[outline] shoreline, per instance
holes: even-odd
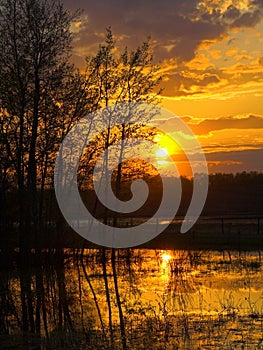
[[[243,222],[234,222],[229,219],[220,220],[208,222],[203,219],[195,224],[188,233],[180,234],[181,223],[177,222],[170,224],[165,230],[152,240],[141,245],[130,248],[139,249],[162,249],[195,250],[263,250],[263,220],[261,216],[259,222],[257,219],[253,222],[249,222],[247,218],[242,218]],[[37,245],[32,241],[27,243],[30,250],[36,248],[40,249],[49,249],[67,248],[78,249],[99,249],[103,248],[86,240],[73,231],[70,227],[65,225],[59,229],[55,227],[42,228]],[[18,233],[17,228],[13,229],[7,228],[9,235],[1,234],[0,246],[0,250],[14,250],[18,249]],[[5,229],[2,228],[2,233],[5,233]]]

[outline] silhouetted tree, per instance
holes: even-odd
[[[22,228],[20,238],[22,246],[28,244],[26,233],[33,220],[37,224],[41,215],[43,203],[37,199],[37,189],[43,190],[47,182],[51,183],[49,175],[53,166],[56,152],[62,139],[75,121],[91,109],[90,100],[87,96],[87,87],[83,78],[69,61],[72,36],[70,30],[70,25],[76,14],[69,13],[59,1],[45,0],[0,0],[0,113],[1,147],[5,156],[5,161],[1,167],[2,183],[6,178],[6,174],[12,172],[16,185],[19,190],[20,210],[20,224]]]
[[[116,54],[116,45],[110,28],[107,28],[105,44],[101,45],[97,54],[93,57],[87,58],[87,66],[86,73],[89,81],[93,82],[98,98],[97,107],[105,107],[122,102],[141,102],[156,103],[159,91],[156,92],[155,89],[161,79],[158,73],[159,67],[153,64],[150,45],[149,41],[145,42],[134,51],[129,52],[126,47],[121,54]],[[94,148],[89,148],[85,154],[89,155],[96,152],[98,154],[106,150],[105,162],[102,170],[107,178],[109,177],[108,170],[109,165],[108,150],[109,146],[119,141],[121,142],[120,152],[116,156],[118,159],[119,163],[116,175],[115,189],[117,198],[120,196],[123,168],[122,170],[122,163],[127,139],[132,136],[135,137],[141,134],[143,125],[147,123],[156,113],[154,108],[151,113],[142,111],[134,120],[134,113],[132,114],[133,120],[132,124],[129,114],[124,123],[117,128],[112,126],[115,122],[115,115],[108,115],[108,119],[104,121],[105,131],[98,138],[94,144]],[[114,286],[119,315],[123,349],[127,349],[125,326],[119,292],[118,281],[116,270],[116,259],[115,250],[112,248],[111,257],[111,263],[114,279]],[[106,254],[103,248],[102,255],[103,272],[109,315],[109,321],[110,329],[112,332],[111,319],[111,303],[107,275]],[[108,220],[108,208],[105,206],[104,221],[106,224]],[[133,124],[135,120],[140,123],[140,127],[134,127]],[[116,225],[117,221],[117,217],[115,214],[113,224]],[[90,166],[91,158],[87,157],[89,164]],[[146,138],[147,132],[142,136]],[[87,163],[84,162],[84,170]],[[108,190],[106,187],[106,194]]]

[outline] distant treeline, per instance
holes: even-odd
[[[211,216],[220,218],[226,216],[245,217],[254,216],[263,217],[263,173],[251,172],[244,172],[235,174],[223,174],[221,173],[209,175],[209,189],[206,203],[202,213],[203,216]],[[79,236],[67,228],[68,227],[58,207],[53,190],[45,190],[44,193],[38,193],[36,199],[42,201],[42,216],[36,227],[34,222],[29,223],[29,232],[27,236],[27,243],[31,246],[46,244],[47,237],[50,246],[62,246],[66,242],[70,245],[82,245],[81,240]],[[20,203],[18,201],[18,190],[12,189],[5,192],[1,192],[0,199],[0,228],[1,232],[0,239],[0,247],[19,245],[20,223]],[[109,219],[116,217],[122,222],[126,218],[130,221],[132,216],[134,218],[150,217],[155,213],[159,206],[162,195],[162,184],[161,179],[157,176],[148,179],[149,189],[149,196],[143,207],[131,214],[117,214],[108,210],[107,217]],[[95,194],[94,190],[81,191],[82,199],[90,212],[95,216],[101,219],[105,217],[105,208],[99,201]],[[182,188],[182,194],[181,203],[176,216],[184,216],[189,206],[191,200],[193,187],[193,180],[183,177],[181,178]],[[119,197],[123,200],[131,199],[131,193],[130,188],[131,182],[123,182]]]
[[[210,186],[214,187],[229,186],[233,186],[231,185],[237,186],[252,185],[254,186],[259,185],[263,186],[263,173],[261,173],[254,171],[250,171],[252,172],[243,172],[234,174],[230,173],[218,173],[209,175],[209,180]]]
[[[263,215],[263,173],[253,172],[241,172],[243,173],[231,174],[218,173],[209,175],[209,187],[207,199],[202,215],[212,215],[217,216],[230,214],[243,215],[256,214]],[[13,188],[8,191],[0,193],[0,204],[1,208],[0,215],[0,222],[2,227],[12,225],[19,222],[19,214],[18,191]],[[162,184],[161,179],[157,176],[148,179],[149,191],[149,196],[144,206],[137,211],[128,215],[130,217],[151,216],[157,210],[161,200],[162,194]],[[42,220],[41,225],[45,226],[51,222],[56,223],[63,221],[63,218],[57,205],[55,195],[53,190],[45,190],[44,193],[36,197],[42,199]],[[94,190],[81,191],[82,199],[91,213],[98,218],[102,218],[104,214],[104,206],[99,201]],[[182,192],[181,204],[178,211],[178,215],[184,215],[189,207],[193,189],[193,180],[181,176]],[[127,181],[122,183],[121,191],[119,197],[123,200],[127,200],[131,198],[131,193],[130,188],[132,182]],[[115,215],[113,212],[109,211],[107,216],[111,217]],[[126,217],[122,213],[119,217]],[[168,184],[170,179],[168,178]]]

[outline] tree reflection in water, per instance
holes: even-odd
[[[261,253],[207,252],[194,251],[122,250],[79,250],[58,250],[33,251],[25,257],[16,252],[1,251],[0,306],[0,331],[1,349],[158,349],[187,349],[191,348],[228,349],[234,346],[240,347],[259,348],[263,345],[262,330],[263,319],[262,315],[263,295]]]

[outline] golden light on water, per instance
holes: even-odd
[[[161,251],[160,256],[161,261],[160,259],[161,265],[160,263],[161,271],[161,275],[162,273],[160,280],[158,281],[166,286],[169,281],[170,275],[170,261],[172,258],[172,256],[168,253],[170,252],[163,250],[165,251]]]
[[[171,255],[167,253],[163,252],[160,256],[161,256],[162,262],[168,263],[171,258]]]

